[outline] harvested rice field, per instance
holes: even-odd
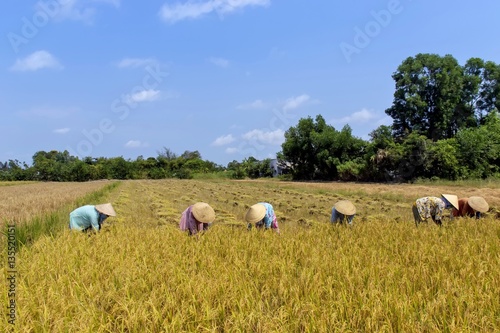
[[[118,216],[109,218],[99,234],[91,235],[67,231],[67,215],[72,208],[66,203],[74,199],[54,194],[53,203],[45,204],[48,195],[35,195],[31,204],[60,211],[60,231],[54,234],[41,236],[31,244],[18,248],[15,259],[15,322],[10,322],[8,306],[4,306],[0,330],[11,329],[15,332],[495,332],[500,330],[500,222],[497,211],[500,206],[500,189],[494,183],[474,188],[463,185],[442,186],[329,183],[297,183],[272,181],[182,180],[124,181],[99,199],[113,204]],[[490,212],[480,220],[466,218],[446,219],[441,228],[431,221],[415,227],[410,207],[415,199],[424,196],[440,196],[441,192],[461,196],[482,195],[490,205]],[[184,208],[198,201],[208,202],[214,209],[217,217],[212,227],[199,237],[191,237],[177,228]],[[244,215],[249,206],[265,200],[274,206],[281,233],[245,228]],[[353,227],[329,224],[331,209],[335,201],[349,199],[357,206]],[[2,279],[0,300],[10,306],[11,299],[7,291],[13,286],[8,279]],[[46,187],[46,193],[52,193],[54,184],[23,184],[34,189]],[[3,275],[10,277],[7,251],[3,251]],[[38,213],[34,208],[25,218]]]

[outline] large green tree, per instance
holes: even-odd
[[[339,132],[332,126],[327,124],[324,118],[319,114],[314,120],[310,117],[300,119],[296,127],[292,127],[285,132],[285,141],[282,145],[282,150],[278,155],[278,159],[288,163],[293,178],[299,180],[319,179],[323,180],[342,179],[347,180],[358,179],[361,172],[364,166],[362,155],[366,144],[363,140],[353,137],[351,132],[351,128],[347,125]]]
[[[70,168],[70,164],[74,162],[77,158],[70,156],[68,151],[61,152],[54,150],[48,152],[42,151],[36,152],[33,156],[33,163],[32,167],[34,178],[35,180],[46,181],[63,181],[69,179]]]
[[[364,157],[366,168],[365,173],[366,171],[365,177],[370,180],[376,181],[387,180],[391,180],[395,169],[396,169],[394,161],[398,155],[394,148],[396,144],[392,135],[392,126],[381,125],[370,133],[369,132],[370,140],[366,148]]]
[[[494,111],[485,117],[485,124],[477,128],[470,128],[462,130],[457,134],[456,139],[458,146],[458,157],[461,165],[465,170],[463,178],[484,178],[492,176],[500,171],[500,119],[498,116],[498,112]]]
[[[500,66],[490,61],[484,61],[479,58],[470,58],[463,67],[464,75],[462,94],[462,98],[456,117],[466,125],[461,127],[475,127],[484,124],[486,116],[500,107]]]
[[[316,122],[310,117],[300,119],[296,127],[290,127],[285,133],[285,141],[282,145],[282,151],[278,154],[278,158],[286,161],[290,164],[292,176],[296,179],[311,179],[314,173],[316,166],[316,148],[313,143],[312,137],[315,132],[321,131],[319,122],[324,124],[324,119],[320,116],[316,116]]]
[[[476,109],[476,116],[481,124],[485,123],[487,118],[492,112],[495,113],[500,109],[500,65],[497,64],[491,61],[484,62],[484,67],[481,71],[480,75],[481,81],[479,89],[479,97]]]
[[[457,130],[455,112],[461,100],[463,81],[463,69],[451,55],[441,56],[434,54],[419,54],[414,57],[407,57],[392,76],[395,81],[396,89],[394,95],[393,105],[385,111],[393,120],[393,130],[396,137],[404,137],[410,133],[415,131],[435,141],[441,139],[453,137]]]

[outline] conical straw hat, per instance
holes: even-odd
[[[442,194],[442,198],[443,196],[454,208],[458,210],[459,209],[458,198],[456,195],[448,194]]]
[[[211,223],[214,221],[215,217],[215,212],[212,207],[208,204],[203,202],[199,202],[194,204],[191,210],[192,213],[197,221],[204,223]]]
[[[110,216],[116,216],[116,212],[115,211],[110,203],[105,203],[107,204],[100,204],[95,206],[95,209],[101,213]]]
[[[356,213],[356,209],[354,205],[351,201],[347,200],[341,200],[336,203],[334,207],[336,211],[342,214],[350,216],[350,215],[354,215]]]
[[[259,203],[250,207],[247,212],[245,216],[245,218],[246,222],[250,223],[254,223],[259,221],[263,219],[265,215],[267,210],[265,206]]]
[[[488,204],[483,197],[477,196],[471,196],[470,198],[469,196],[468,202],[469,206],[476,211],[483,213],[488,211],[489,210],[489,206]]]

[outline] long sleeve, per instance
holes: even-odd
[[[185,211],[184,210],[181,216],[180,225],[179,223],[180,230],[185,231],[188,229],[187,220],[187,216],[190,212],[190,208],[192,207],[188,207]]]
[[[189,230],[190,234],[194,235],[198,232],[203,230],[203,223],[200,223],[196,220],[191,212],[192,206],[190,206],[182,213],[179,227],[180,225],[180,229],[184,231]]]
[[[98,232],[100,228],[99,213],[95,208],[95,206],[91,205],[86,205],[76,209],[70,213],[70,227],[71,229],[83,231],[91,227]]]
[[[337,218],[337,212],[334,206],[332,209],[330,221],[332,223],[336,222]]]

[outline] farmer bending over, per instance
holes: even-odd
[[[417,227],[419,223],[426,220],[430,217],[437,224],[441,226],[443,222],[441,222],[443,215],[445,209],[451,209],[453,208],[458,209],[458,198],[456,195],[446,194],[442,194],[441,198],[435,197],[425,197],[417,199],[412,208],[415,221]]]
[[[348,225],[352,227],[352,223],[355,213],[356,213],[356,209],[354,205],[351,201],[347,200],[341,200],[336,203],[332,209],[331,220],[330,218],[331,223],[335,223],[339,222],[341,225],[345,221],[347,221]]]
[[[188,231],[190,235],[194,235],[198,233],[208,229],[211,225],[215,219],[215,213],[213,209],[209,204],[203,202],[199,202],[190,206],[182,213],[180,223],[180,229],[183,231]]]
[[[93,229],[97,232],[101,229],[103,222],[110,216],[117,216],[111,204],[107,203],[105,204],[95,205],[86,205],[78,208],[74,210],[70,213],[70,219],[69,228],[72,230],[87,232]]]
[[[458,210],[456,209],[453,210],[453,216],[458,217],[476,217],[477,220],[481,217],[481,213],[485,213],[489,210],[489,206],[485,199],[479,196],[472,196],[468,198],[462,198],[458,200]]]
[[[275,230],[278,234],[280,233],[278,224],[274,210],[272,205],[266,202],[262,202],[254,205],[249,208],[245,216],[245,219],[247,223],[248,229],[252,229],[252,223],[255,223],[256,228],[263,228],[267,229],[271,228]]]

